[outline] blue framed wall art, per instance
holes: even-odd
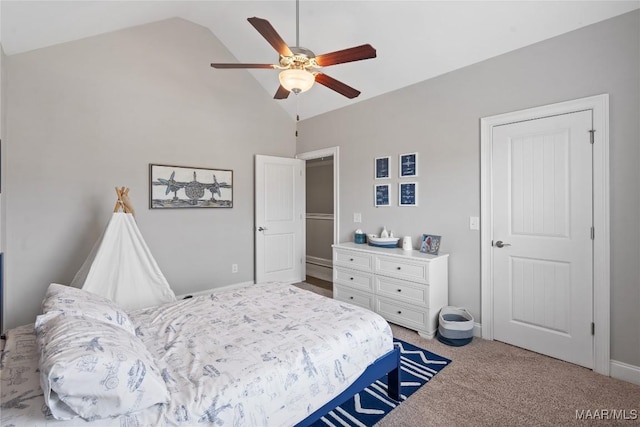
[[[390,164],[391,158],[387,156],[388,157],[381,157],[375,158],[375,179],[386,179],[390,178]]]
[[[399,174],[400,178],[413,177],[418,177],[418,152],[413,153],[401,154],[399,157]]]
[[[377,207],[390,206],[390,184],[378,184],[374,186],[374,196],[375,206]]]
[[[418,202],[418,197],[417,190],[418,182],[403,182],[399,184],[399,206],[417,206]]]

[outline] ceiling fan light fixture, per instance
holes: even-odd
[[[279,77],[280,84],[289,91],[297,94],[309,90],[313,85],[315,81],[314,75],[309,71],[302,69],[287,69],[280,72]]]

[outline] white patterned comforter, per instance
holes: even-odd
[[[267,284],[211,294],[129,313],[139,337],[155,359],[171,397],[169,405],[159,405],[116,419],[104,419],[87,423],[81,420],[59,421],[45,417],[48,411],[43,399],[37,372],[38,363],[32,324],[11,330],[0,360],[1,400],[1,426],[79,425],[132,427],[149,425],[286,426],[299,422],[345,389],[364,371],[365,367],[393,348],[391,331],[387,322],[375,313],[287,285]]]

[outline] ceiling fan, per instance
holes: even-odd
[[[315,82],[335,91],[348,98],[352,99],[360,95],[359,91],[317,70],[317,68],[372,58],[376,58],[376,51],[371,45],[367,44],[316,56],[311,50],[299,46],[299,0],[296,0],[296,46],[291,47],[287,45],[268,21],[257,17],[248,18],[249,23],[255,28],[280,55],[279,64],[210,63],[213,68],[222,69],[246,69],[250,68],[263,69],[277,69],[282,70],[279,75],[280,85],[275,94],[274,99],[286,99],[292,91],[297,94],[310,89]]]

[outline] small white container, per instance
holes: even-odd
[[[413,249],[412,244],[412,240],[411,236],[404,236],[402,242],[402,249],[406,251],[414,250]]]

